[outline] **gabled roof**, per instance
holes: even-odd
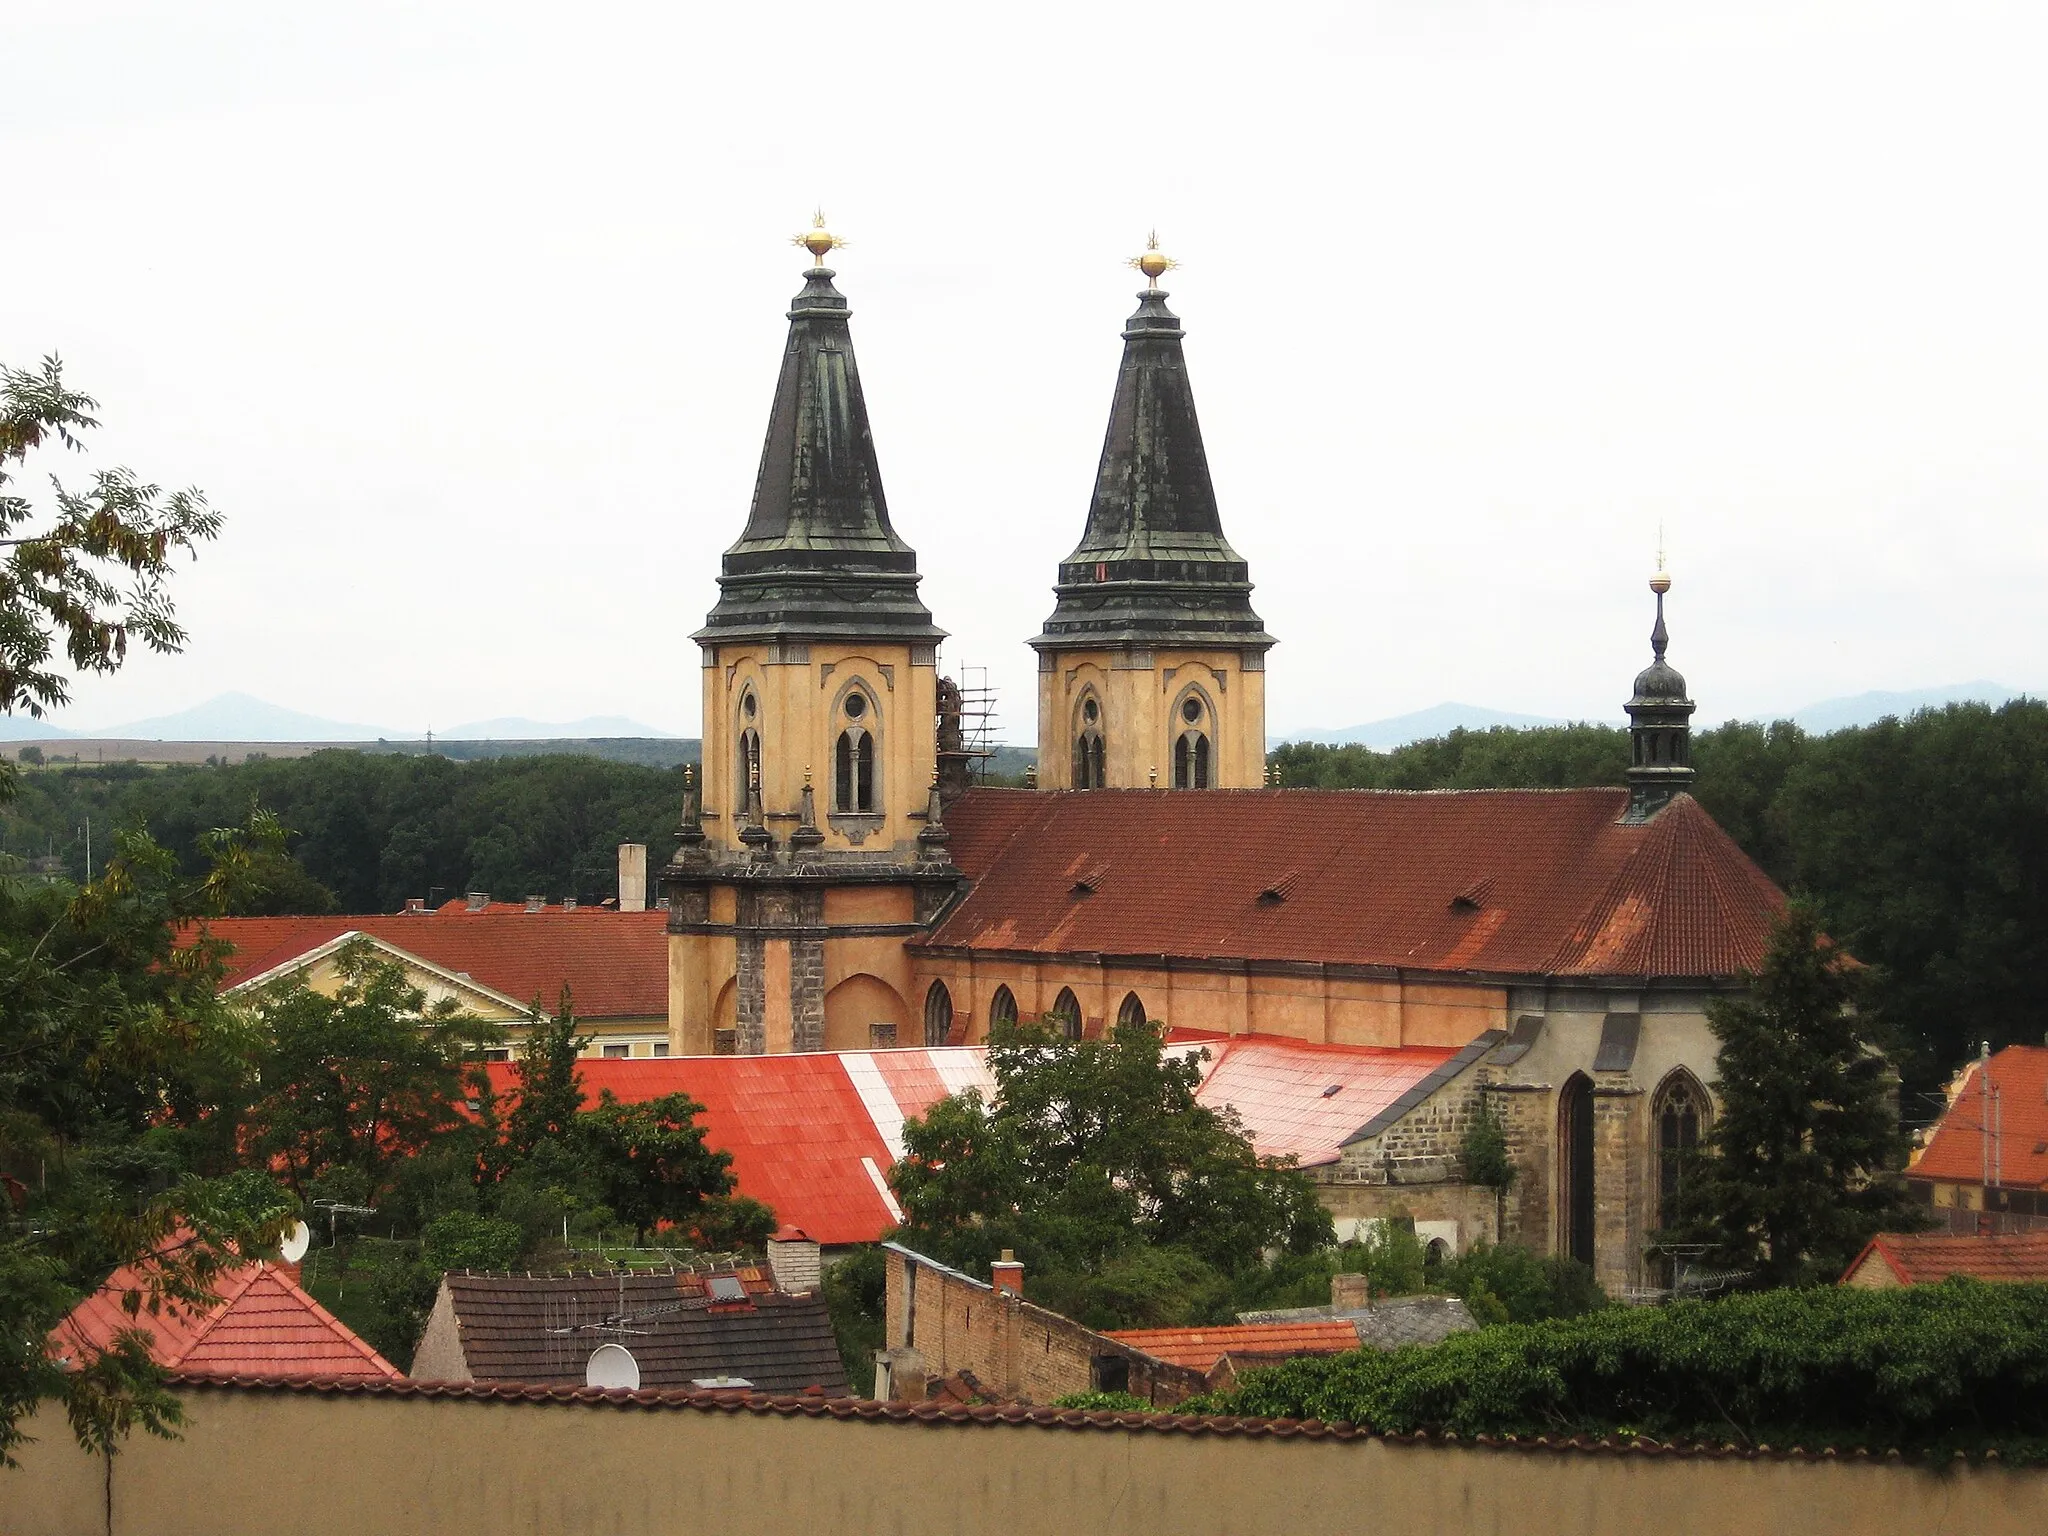
[[[1902,1284],[1935,1284],[1956,1275],[1994,1282],[2048,1283],[2048,1230],[2014,1234],[1954,1235],[1943,1232],[1876,1235],[1843,1274],[1845,1281],[1869,1261],[1882,1262]]]
[[[1731,979],[1760,965],[1784,896],[1689,796],[1681,795],[1646,823],[1623,824],[1627,789],[1427,792],[1308,790],[1051,792],[972,789],[948,813],[953,855],[974,887],[927,941],[933,948],[1304,963],[1494,976]],[[1091,890],[1075,890],[1085,868]]]
[[[398,1378],[402,1374],[300,1287],[285,1268],[257,1262],[218,1276],[212,1306],[196,1309],[167,1305],[159,1314],[128,1315],[121,1297],[144,1289],[147,1279],[136,1266],[123,1266],[72,1310],[53,1336],[58,1350],[107,1347],[122,1330],[141,1327],[152,1335],[151,1357],[163,1368],[182,1372],[242,1376],[287,1376],[377,1380]]]
[[[1196,1328],[1163,1328],[1108,1331],[1105,1335],[1161,1360],[1206,1373],[1226,1354],[1252,1355],[1267,1359],[1344,1353],[1360,1348],[1358,1332],[1350,1321],[1334,1319],[1326,1321],[1268,1324],[1213,1325]]]
[[[346,933],[357,932],[527,1006],[535,997],[552,1010],[565,983],[570,986],[578,1016],[589,1020],[667,1017],[666,913],[657,909],[634,913],[581,907],[528,913],[519,908],[361,915],[213,918],[204,923],[205,931],[233,946],[225,986],[232,987],[301,962]],[[187,927],[180,942],[190,942],[198,930]]]
[[[733,1270],[747,1296],[745,1303],[720,1303],[707,1296],[707,1276],[686,1271],[637,1272],[620,1275],[528,1275],[449,1273],[443,1281],[453,1307],[464,1359],[475,1381],[584,1384],[589,1356],[603,1343],[620,1343],[635,1357],[643,1388],[687,1388],[697,1381],[737,1376],[760,1392],[791,1393],[817,1388],[834,1397],[850,1390],[822,1295],[782,1296],[758,1267]]]
[[[1998,1184],[2033,1189],[2048,1187],[2048,1047],[2014,1045],[1991,1056],[1988,1084],[1981,1065],[1973,1062],[1954,1091],[1947,1110],[1908,1173],[1913,1178],[1978,1183],[1986,1178],[1987,1161],[1995,1166]],[[1990,1118],[1986,1114],[1986,1086],[1995,1091]]]

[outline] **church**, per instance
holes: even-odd
[[[1654,577],[1653,661],[1635,680],[1627,782],[1583,791],[1327,792],[1266,787],[1264,677],[1274,638],[1253,606],[1249,568],[1224,535],[1176,317],[1158,281],[1172,264],[1154,249],[1134,262],[1148,282],[1128,320],[1095,487],[1078,542],[1053,575],[1054,606],[1037,636],[1037,779],[1029,790],[976,786],[960,743],[957,690],[938,670],[942,630],[920,596],[916,555],[891,525],[843,297],[825,260],[838,242],[821,226],[800,239],[814,259],[794,300],[749,518],[723,558],[717,602],[699,631],[704,748],[662,887],[668,899],[668,1049],[674,1056],[847,1052],[978,1044],[997,1022],[1039,1017],[1082,1039],[1129,1021],[1159,1021],[1177,1041],[1258,1037],[1299,1043],[1288,1070],[1239,1091],[1267,1097],[1263,1117],[1342,1115],[1336,1066],[1380,1063],[1405,1086],[1310,1168],[1339,1221],[1400,1214],[1475,1239],[1518,1241],[1586,1260],[1611,1293],[1657,1284],[1660,1260],[1646,1251],[1689,1147],[1711,1118],[1715,1051],[1704,1008],[1758,965],[1784,898],[1690,796],[1688,686],[1666,659],[1665,576]],[[1504,1196],[1464,1181],[1457,1150],[1482,1105],[1504,1123],[1519,1174]]]

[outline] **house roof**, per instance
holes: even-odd
[[[588,1357],[603,1343],[619,1342],[635,1357],[643,1388],[687,1388],[694,1382],[735,1376],[770,1394],[816,1389],[842,1396],[850,1390],[823,1297],[781,1295],[758,1266],[722,1272],[740,1279],[746,1302],[718,1302],[707,1293],[707,1274],[678,1271],[548,1276],[454,1273],[445,1276],[466,1363],[477,1381],[584,1384]],[[628,1333],[600,1327],[610,1318]]]
[[[212,1305],[197,1309],[167,1304],[159,1314],[131,1316],[122,1305],[122,1296],[142,1290],[148,1279],[136,1265],[118,1268],[100,1287],[77,1304],[55,1333],[56,1348],[106,1348],[123,1329],[142,1328],[152,1335],[151,1357],[162,1367],[186,1373],[243,1376],[292,1376],[381,1380],[398,1378],[402,1374],[300,1287],[286,1268],[258,1262],[219,1275]]]
[[[1967,1068],[1943,1116],[1909,1172],[1913,1178],[1979,1183],[1985,1179],[1987,1155],[1995,1162],[1997,1183],[2025,1188],[2048,1188],[2048,1047],[2015,1044],[1990,1057],[1988,1085],[1980,1062]],[[1993,1091],[1995,1112],[1986,1122],[1986,1086]]]
[[[1943,1232],[1875,1235],[1844,1274],[1845,1280],[1872,1259],[1887,1266],[1902,1284],[1934,1284],[1958,1275],[1986,1281],[2025,1283],[2048,1283],[2048,1230],[2013,1234],[1955,1235]]]
[[[666,913],[657,909],[632,914],[598,908],[531,912],[510,905],[473,912],[449,910],[392,914],[208,919],[203,930],[232,946],[225,986],[236,987],[300,960],[346,933],[356,932],[526,1004],[536,998],[551,1009],[567,983],[580,1018],[665,1018],[668,1008]],[[199,930],[188,927],[180,942],[191,942]]]
[[[1335,1319],[1315,1322],[1220,1325],[1197,1328],[1162,1328],[1107,1331],[1106,1336],[1170,1363],[1207,1373],[1225,1354],[1254,1355],[1265,1359],[1344,1353],[1359,1348],[1359,1336],[1352,1322]]]
[[[948,813],[952,855],[974,887],[927,941],[933,948],[1337,964],[1460,974],[1725,979],[1759,967],[1784,896],[1689,796],[1681,795],[1645,823],[1625,824],[1626,788],[1433,792],[1306,790],[1052,792],[972,789]]]

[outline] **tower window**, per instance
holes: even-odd
[[[1097,701],[1091,697],[1084,701],[1082,708],[1082,716],[1084,724],[1091,726],[1099,722],[1100,710]]]
[[[1184,721],[1190,725],[1197,724],[1201,721],[1203,712],[1200,700],[1195,697],[1191,696],[1184,701],[1181,710],[1181,714]]]
[[[1104,745],[1101,733],[1096,730],[1085,730],[1076,741],[1074,752],[1073,786],[1084,790],[1104,788],[1106,782]]]
[[[736,768],[737,780],[733,802],[739,814],[746,814],[751,808],[750,793],[759,785],[761,765],[761,745],[759,731],[748,727],[739,734]],[[743,705],[743,713],[751,714],[755,702],[750,694]]]
[[[875,809],[874,778],[874,737],[858,727],[850,727],[840,733],[835,752],[835,805],[840,812],[867,813]]]
[[[1198,730],[1189,730],[1182,733],[1175,745],[1173,785],[1177,789],[1208,789],[1211,784],[1211,748],[1207,734]]]
[[[857,720],[863,717],[866,711],[866,698],[861,694],[856,692],[849,695],[845,701],[843,708],[848,719]]]

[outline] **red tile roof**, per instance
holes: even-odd
[[[1225,1354],[1248,1354],[1268,1358],[1345,1353],[1360,1348],[1358,1333],[1351,1322],[1337,1319],[1327,1321],[1274,1324],[1246,1324],[1188,1328],[1112,1330],[1105,1335],[1167,1362],[1205,1372],[1210,1371]]]
[[[1933,1284],[1958,1275],[1986,1281],[2025,1283],[2048,1283],[2048,1230],[2014,1234],[1954,1235],[1943,1232],[1883,1234],[1874,1237],[1845,1273],[1845,1280],[1873,1257],[1887,1266],[1902,1284]]]
[[[1493,975],[1725,978],[1758,967],[1784,897],[1689,796],[1681,796],[1644,825],[1622,825],[1625,789],[1431,792],[1331,791],[969,791],[948,814],[954,856],[975,887],[927,942],[937,948],[1313,962]]]
[[[590,1019],[667,1018],[666,912],[655,910],[629,914],[592,907],[531,913],[510,905],[477,913],[446,910],[427,913],[210,919],[206,931],[234,946],[226,985],[234,986],[292,962],[347,932],[360,932],[525,1003],[537,997],[551,1010],[567,982],[579,1016]]]
[[[1931,1138],[1908,1172],[1913,1178],[1976,1183],[1985,1180],[1987,1152],[1997,1167],[1997,1183],[2024,1188],[2048,1188],[2048,1047],[2015,1045],[1991,1056],[1988,1084],[1980,1064],[1971,1065]],[[1993,1114],[1986,1119],[1987,1087],[1993,1091]]]
[[[80,1347],[103,1348],[122,1330],[140,1327],[152,1334],[152,1358],[162,1367],[190,1374],[312,1377],[381,1380],[397,1378],[402,1374],[303,1290],[284,1268],[259,1262],[218,1276],[212,1306],[196,1309],[168,1305],[158,1314],[131,1317],[122,1305],[122,1296],[142,1289],[147,1281],[135,1266],[124,1266],[74,1308],[54,1334],[57,1351]]]

